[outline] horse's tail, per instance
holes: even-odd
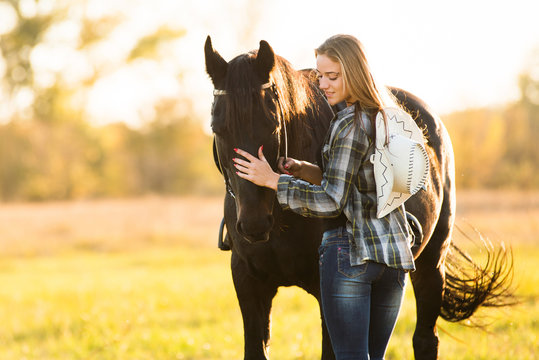
[[[486,262],[483,267],[479,265],[466,253],[452,243],[450,252],[446,260],[446,268],[445,291],[442,302],[441,317],[445,320],[452,322],[457,322],[471,317],[479,307],[500,307],[513,305],[518,302],[514,295],[514,289],[512,285],[513,275],[513,258],[512,249],[507,250],[502,243],[495,247],[489,243],[479,234],[482,244],[482,249],[486,249]],[[456,227],[468,240],[472,239],[460,229]]]

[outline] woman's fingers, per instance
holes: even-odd
[[[249,171],[253,166],[253,161],[259,160],[257,158],[253,156],[249,153],[243,150],[239,149],[234,149],[237,154],[243,156],[247,161],[240,158],[233,158],[234,165],[238,171],[237,172],[238,176],[242,177],[240,178],[248,179],[246,176]]]
[[[243,173],[248,173],[249,169],[248,167],[243,166],[236,163],[235,165],[236,169]]]
[[[237,169],[236,173],[238,177],[248,180],[259,186],[264,186],[274,190],[277,189],[279,175],[273,172],[272,168],[266,160],[263,153],[263,147],[261,146],[258,150],[258,158],[240,149],[234,149],[236,153],[245,159],[233,158],[234,165]]]
[[[234,160],[235,164],[238,164],[245,167],[249,165],[251,163],[248,161],[246,161],[242,159],[238,158],[233,158],[233,162]]]
[[[257,158],[253,156],[249,153],[241,149],[234,149],[236,153],[242,156],[248,160],[252,162],[252,161]]]
[[[239,176],[241,178],[248,180],[250,180],[250,176],[249,175],[238,171],[237,173],[236,171],[237,176]]]
[[[261,171],[256,169],[263,169],[267,162],[262,151],[264,146],[261,146],[258,151],[258,158],[243,150],[239,149],[234,149],[238,155],[243,156],[246,160],[239,158],[233,158],[234,165],[238,171],[238,175],[242,174],[245,176],[240,176],[240,177],[248,179],[245,175],[255,175],[256,172],[260,172]]]
[[[260,147],[258,151],[258,156],[260,160],[265,161],[267,162],[263,153],[263,145],[261,146]]]
[[[287,171],[284,167],[284,163],[285,159],[284,157],[279,157],[278,161],[277,162],[277,166],[278,170],[282,173],[287,173]]]

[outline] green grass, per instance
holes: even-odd
[[[243,352],[242,322],[229,271],[229,254],[206,248],[175,247],[118,254],[72,253],[48,257],[3,259],[0,263],[0,320],[0,359],[240,359]],[[440,351],[442,359],[533,359],[539,331],[539,306],[535,288],[539,281],[536,262],[539,252],[535,247],[516,250],[517,274],[527,274],[519,279],[522,304],[511,309],[482,311],[482,320],[492,322],[486,331],[440,321]],[[320,330],[317,302],[298,288],[282,288],[274,301],[271,356],[275,359],[317,359],[320,355]],[[387,354],[388,359],[413,359],[411,342],[415,321],[415,309],[411,287],[408,286],[404,306]]]
[[[0,360],[151,359],[241,359],[243,355],[243,327],[229,268],[230,252],[220,252],[215,245],[216,228],[221,216],[221,199],[206,200],[202,209],[192,210],[200,201],[196,199],[152,199],[140,201],[54,204],[48,205],[3,205],[0,211]],[[512,245],[515,262],[515,282],[521,303],[511,308],[481,310],[474,319],[488,325],[485,330],[439,320],[440,359],[536,359],[539,330],[539,248],[533,239],[539,228],[539,196],[501,197],[501,204],[510,204],[506,209],[499,206],[476,207],[484,197],[480,194],[476,202],[472,197],[464,197],[463,215],[496,241],[501,239]],[[273,303],[271,357],[278,360],[297,359],[319,359],[321,336],[318,305],[314,298],[296,287],[280,289]],[[415,304],[410,284],[408,284],[404,304],[387,352],[388,360],[413,359],[412,339],[415,323]],[[483,255],[472,253],[477,260]]]
[[[228,341],[239,343],[239,339],[227,338],[225,329],[241,328],[240,316],[230,309],[236,310],[226,257],[216,251],[187,249],[165,249],[156,251],[125,254],[74,254],[43,258],[10,259],[2,261],[0,300],[0,316],[3,325],[0,329],[0,358],[61,359],[178,359],[227,358],[223,345]],[[223,340],[215,332],[216,325],[222,330]],[[236,358],[238,354],[229,354]]]

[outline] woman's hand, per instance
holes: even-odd
[[[301,172],[302,164],[303,162],[292,158],[288,158],[280,157],[278,160],[278,170],[282,173],[289,175],[291,175],[297,178],[301,178]]]
[[[316,185],[320,185],[322,180],[322,171],[317,165],[310,163],[306,161],[302,161],[291,158],[286,158],[281,157],[278,161],[278,169],[284,173],[306,181]]]
[[[240,149],[235,149],[236,153],[244,157],[246,160],[238,158],[233,159],[235,166],[238,171],[236,172],[239,177],[250,181],[257,185],[267,187],[276,191],[279,178],[279,174],[275,173],[263,155],[263,146],[261,146],[258,151],[258,158]]]

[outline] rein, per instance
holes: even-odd
[[[284,130],[285,160],[288,156],[288,142],[287,129],[281,104],[279,102],[279,97],[275,85],[268,82],[260,86],[260,90],[271,88],[276,98],[278,105],[280,113],[279,123]],[[223,174],[225,182],[227,192],[234,198],[236,197],[233,191],[228,177],[222,165],[219,154],[214,141],[214,153],[216,154],[218,163],[222,174]],[[221,96],[227,94],[227,90],[213,89],[213,96]],[[278,149],[277,160],[279,159],[280,155],[281,133],[279,130],[279,145]]]

